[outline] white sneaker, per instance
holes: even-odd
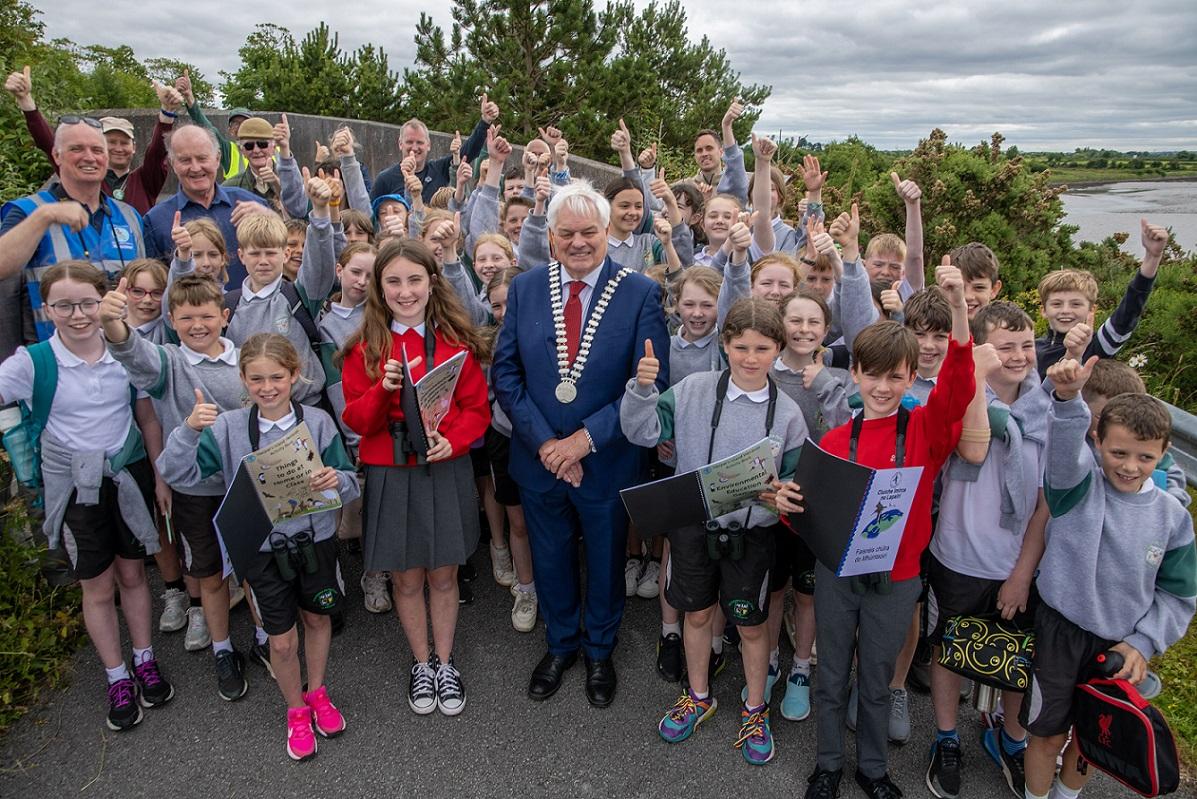
[[[158,626],[161,632],[175,632],[181,630],[187,623],[187,611],[189,604],[189,598],[186,592],[178,589],[171,588],[166,590],[162,596],[164,605]]]
[[[639,580],[636,591],[636,595],[645,599],[657,598],[659,591],[659,580],[661,568],[660,562],[655,560],[650,559],[647,563],[643,574]]]
[[[537,619],[538,607],[538,599],[535,591],[525,592],[513,588],[514,601],[511,616],[512,624],[515,630],[525,633],[531,632],[535,627]]]
[[[629,557],[625,564],[625,597],[631,597],[636,595],[643,564],[639,558]]]
[[[516,576],[513,565],[511,552],[509,547],[496,547],[492,542],[490,549],[493,577],[498,584],[503,587],[510,587],[516,584]]]
[[[245,592],[240,582],[232,579],[229,582],[229,597],[230,595],[229,606],[230,610],[237,607],[245,598]]]
[[[185,637],[184,646],[187,651],[198,651],[208,648],[211,643],[211,637],[203,613],[202,607],[189,607],[186,612],[187,618],[187,629]]]
[[[393,606],[385,572],[364,573],[361,579],[361,585],[364,595],[364,604],[367,611],[376,614],[390,612]]]

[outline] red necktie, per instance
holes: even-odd
[[[582,314],[582,305],[579,294],[587,287],[584,281],[576,280],[569,283],[570,295],[564,307],[564,316],[568,356],[569,363],[572,365],[579,348],[581,332]]]

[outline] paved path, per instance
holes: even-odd
[[[100,668],[90,647],[74,658],[72,683],[12,728],[0,745],[0,796],[8,799],[74,797],[168,797],[172,799],[236,797],[497,797],[800,797],[813,765],[814,720],[795,724],[775,717],[776,759],[765,767],[749,767],[731,746],[738,730],[738,697],[743,673],[736,659],[714,684],[720,711],[685,744],[669,747],[654,730],[660,714],[676,697],[677,688],[660,680],[653,667],[658,624],[656,601],[630,599],[616,659],[620,683],[616,703],[607,710],[591,709],[584,700],[582,667],[571,669],[559,694],[546,703],[533,703],[524,695],[528,674],[543,652],[543,628],[524,636],[509,625],[510,597],[489,578],[489,562],[479,555],[475,604],[463,608],[456,658],[469,692],[467,709],[457,718],[413,716],[405,701],[409,655],[396,618],[366,614],[354,591],[346,631],[334,640],[329,675],[332,696],[350,724],[344,736],[321,744],[315,760],[295,765],[285,755],[285,723],[280,694],[262,670],[250,665],[250,692],[236,704],[218,698],[209,653],[185,653],[181,633],[155,637],[157,654],[178,695],[168,706],[147,712],[142,725],[117,735],[104,727],[105,699]],[[928,797],[923,778],[931,722],[928,698],[911,694],[915,736],[907,746],[891,748],[891,773],[908,797]],[[1004,799],[1012,795],[976,744],[971,711],[960,720],[965,739],[965,799]],[[1083,794],[1089,799],[1132,796],[1111,780],[1099,776]],[[234,641],[244,647],[252,633],[247,612],[234,610]],[[840,791],[843,797],[863,797],[849,775]],[[361,558],[347,556],[347,578],[357,579]]]

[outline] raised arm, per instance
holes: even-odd
[[[983,463],[988,454],[990,445],[990,431],[988,413],[988,399],[986,391],[986,383],[988,376],[1001,367],[992,343],[975,346],[973,352],[976,387],[974,396],[965,413],[962,423],[962,432],[960,441],[957,445],[956,454],[966,462],[976,465]]]
[[[1053,517],[1062,515],[1074,506],[1078,498],[1088,490],[1092,479],[1094,460],[1086,442],[1090,425],[1091,414],[1080,393],[1098,359],[1095,355],[1083,365],[1074,359],[1064,358],[1048,368],[1047,377],[1054,387],[1049,419],[1049,434],[1046,448],[1044,490],[1049,509]]]
[[[1114,357],[1130,338],[1138,324],[1153,286],[1169,235],[1167,229],[1161,226],[1149,224],[1146,219],[1141,219],[1141,238],[1145,253],[1140,268],[1131,279],[1119,305],[1106,321],[1100,326],[1086,350],[1086,356],[1095,355],[1108,358]]]
[[[921,213],[921,188],[912,180],[901,180],[896,172],[891,172],[890,175],[896,192],[904,204],[906,217],[905,232],[906,254],[904,265],[904,279],[909,292],[902,292],[904,299],[925,287],[925,280],[923,250],[923,233]]]
[[[22,72],[12,72],[6,79],[5,89],[12,94],[19,109],[23,112],[27,128],[36,146],[45,153],[58,172],[52,155],[54,135],[53,131],[37,107],[32,94],[32,83],[29,65],[25,65]]]
[[[777,248],[772,223],[773,216],[772,199],[772,159],[777,149],[776,143],[766,137],[759,138],[753,133],[752,138],[752,146],[755,158],[755,176],[752,193],[752,207],[754,212],[753,237],[759,251],[764,255],[771,253]]]
[[[368,215],[372,213],[371,205],[363,174],[356,157],[353,134],[348,127],[342,127],[335,132],[332,141],[332,152],[339,158],[341,175],[345,190],[345,197],[349,208],[360,211]]]
[[[317,177],[311,177],[309,170],[304,166],[303,175],[307,189],[307,195],[312,205],[301,264],[296,279],[297,284],[304,290],[310,303],[323,302],[330,294],[334,286],[336,261],[329,208],[332,191],[327,182]]]
[[[722,247],[730,252],[717,300],[717,324],[721,326],[727,314],[736,301],[749,296],[751,292],[751,273],[748,258],[748,250],[751,244],[752,235],[749,227],[742,222],[737,222],[731,229]]]

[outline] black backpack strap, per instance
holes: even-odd
[[[283,277],[279,290],[287,300],[290,308],[290,313],[300,325],[313,348],[318,348],[322,341],[322,337],[312,316],[300,293],[298,286],[287,278]]]
[[[248,434],[250,441],[251,451],[257,451],[260,447],[260,439],[261,433],[259,425],[259,413],[257,405],[251,405],[248,420]],[[303,404],[292,401],[291,406],[296,418],[296,424],[303,422]]]
[[[236,310],[240,302],[242,295],[242,288],[237,288],[224,294],[224,301],[223,305],[225,309],[229,311],[229,321],[231,322],[232,317]]]

